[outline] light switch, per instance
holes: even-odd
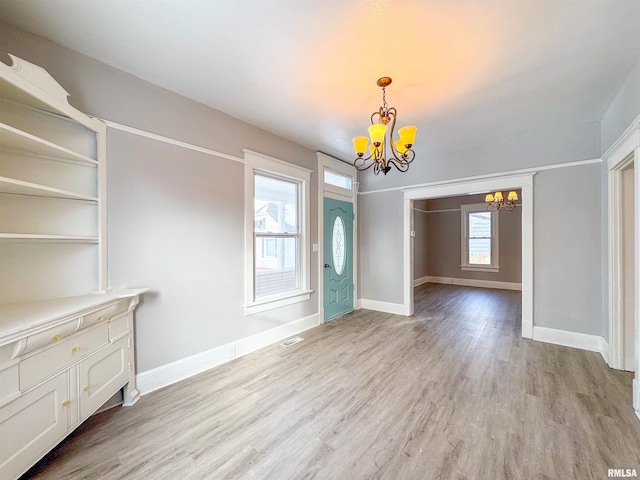
[[[317,244],[312,244],[312,251],[314,252],[318,252],[319,250],[319,245]]]

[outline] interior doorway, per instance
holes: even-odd
[[[638,297],[638,268],[637,261],[639,240],[638,225],[638,197],[636,193],[638,187],[639,173],[634,161],[633,152],[620,160],[609,165],[609,343],[610,349],[608,362],[610,367],[618,369],[637,372],[638,316],[637,305]],[[637,380],[634,379],[634,399],[637,393]]]
[[[534,172],[520,175],[508,175],[497,177],[488,177],[465,181],[444,183],[412,189],[404,192],[404,235],[403,250],[404,280],[403,284],[404,296],[404,315],[414,315],[414,238],[412,234],[414,226],[414,202],[418,200],[471,194],[481,192],[515,189],[520,189],[522,193],[521,199],[522,217],[521,283],[522,293],[522,337],[527,338],[533,338],[533,180]]]

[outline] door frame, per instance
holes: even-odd
[[[359,185],[357,181],[357,170],[351,165],[321,152],[317,152],[318,162],[318,260],[317,268],[318,272],[318,301],[319,323],[324,322],[324,240],[324,198],[327,197],[352,203],[354,216],[352,237],[353,253],[353,280],[354,284],[353,301],[353,309],[357,309],[358,275],[358,226],[357,191]],[[351,178],[352,187],[350,191],[324,183],[324,170],[332,171]]]
[[[640,117],[638,117],[606,152],[602,158],[607,167],[608,195],[608,290],[609,349],[608,362],[610,367],[620,369],[623,365],[623,324],[621,304],[623,283],[622,258],[623,226],[622,221],[622,171],[633,162],[640,158]],[[634,166],[634,249],[635,262],[634,269],[634,284],[635,362],[635,371],[632,388],[633,394],[633,405],[636,415],[640,417],[640,312],[640,263],[639,258],[640,248],[640,166],[636,162]]]
[[[533,335],[533,179],[535,172],[518,175],[506,175],[466,181],[450,182],[444,182],[436,185],[405,190],[403,210],[404,214],[403,243],[404,283],[404,305],[405,315],[414,315],[413,271],[414,249],[412,232],[413,228],[413,204],[415,200],[463,195],[481,192],[515,189],[521,189],[522,221],[522,337],[531,339]]]
[[[634,163],[634,156],[633,152],[615,164],[609,167],[608,175],[609,195],[608,203],[609,211],[608,227],[609,245],[609,351],[609,366],[616,369],[622,369],[624,352],[622,306],[623,284],[623,275],[622,254],[624,238],[623,231],[622,192],[622,172],[630,165]],[[634,233],[634,246],[636,243],[637,233]],[[634,322],[638,325],[637,313]],[[637,182],[634,177],[634,190]],[[633,222],[637,225],[637,216]],[[634,274],[636,281],[638,274]],[[637,306],[637,299],[634,304]]]

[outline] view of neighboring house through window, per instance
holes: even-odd
[[[468,214],[469,233],[468,238],[468,263],[472,265],[474,264],[483,265],[491,265],[491,240],[492,236],[491,219],[492,213],[486,211],[482,212],[472,212]]]
[[[300,197],[300,183],[288,179],[257,173],[255,177],[254,222],[255,248],[255,294],[256,298],[292,291],[300,288]]]
[[[461,205],[462,223],[462,258],[461,269],[498,270],[498,212],[491,212],[486,210],[486,204],[471,204],[469,205]]]

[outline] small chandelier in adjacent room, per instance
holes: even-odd
[[[505,201],[503,193],[504,192],[498,191],[494,193],[495,194],[490,193],[485,196],[485,202],[487,202],[487,211],[496,211],[503,210],[511,211],[516,208],[516,203],[515,203],[518,199],[518,195],[516,191],[511,191],[507,194],[507,198]]]
[[[382,171],[386,175],[390,170],[392,165],[401,172],[406,172],[415,157],[415,153],[412,148],[417,130],[416,126],[406,126],[398,130],[399,140],[393,138],[397,112],[394,107],[388,107],[385,95],[385,89],[393,80],[389,77],[383,77],[377,80],[377,85],[382,88],[382,105],[379,110],[371,115],[371,126],[368,128],[371,142],[369,145],[369,137],[363,136],[353,138],[355,152],[358,156],[354,161],[354,165],[358,170],[363,171],[373,167],[373,171],[376,175]],[[387,125],[391,122],[388,148],[387,146]],[[368,156],[364,155],[368,152]]]

